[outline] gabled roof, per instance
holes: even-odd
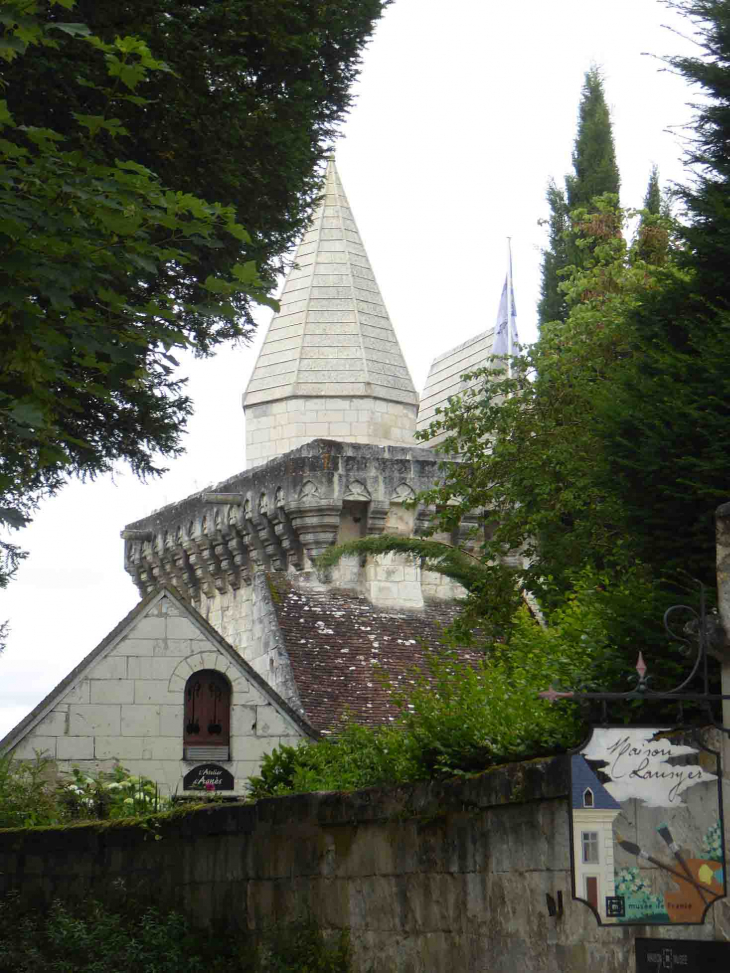
[[[574,754],[571,759],[572,803],[572,809],[584,809],[584,792],[589,788],[593,794],[593,801],[592,810],[621,810],[621,806],[607,790],[590,767],[585,758],[580,754]]]
[[[326,173],[325,194],[299,247],[280,299],[280,309],[271,322],[244,397],[244,407],[291,397],[366,396],[417,405],[418,397],[386,309],[333,160],[329,159]]]
[[[354,591],[329,588],[325,591],[315,591],[297,583],[290,575],[269,575],[276,593],[273,602],[303,709],[308,721],[320,731],[330,730],[347,712],[357,722],[371,727],[394,722],[399,713],[383,684],[383,677],[398,689],[406,689],[415,682],[414,667],[424,667],[427,651],[443,648],[443,630],[458,615],[459,607],[455,602],[431,601],[424,608],[411,610],[378,607]],[[457,650],[463,661],[476,665],[484,656],[478,644],[475,648]]]
[[[21,721],[0,741],[0,752],[19,743],[22,738],[35,727],[58,702],[62,696],[84,678],[95,662],[122,640],[133,628],[136,622],[143,617],[165,597],[169,598],[180,612],[188,617],[201,631],[208,640],[215,644],[231,663],[286,715],[309,737],[316,737],[316,733],[310,724],[276,693],[268,684],[210,624],[191,604],[183,599],[172,587],[164,586],[149,594],[139,602],[99,644]]]

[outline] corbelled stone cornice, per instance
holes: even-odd
[[[251,583],[254,570],[300,570],[337,540],[343,504],[361,503],[367,515],[365,534],[382,534],[391,504],[400,504],[437,482],[440,457],[421,447],[384,447],[318,439],[260,466],[236,475],[211,488],[160,509],[123,529],[125,566],[143,595],[161,584],[171,584],[193,601]],[[420,509],[416,518],[419,525],[428,519],[428,510]]]

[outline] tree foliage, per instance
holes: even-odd
[[[658,167],[654,164],[651,170],[643,203],[643,209],[652,215],[659,215],[662,211],[662,200]]]
[[[181,0],[76,0],[73,16],[107,44],[130,34],[138,38],[171,70],[147,77],[144,93],[147,101],[141,108],[131,101],[116,103],[114,114],[129,133],[123,143],[123,154],[155,173],[163,185],[232,207],[251,237],[245,241],[221,237],[218,248],[190,245],[202,275],[225,273],[233,262],[253,260],[269,285],[306,225],[321,187],[318,169],[352,101],[351,88],[359,72],[361,53],[389,0],[222,0],[194,4]],[[88,45],[62,45],[57,49],[42,49],[4,69],[10,110],[26,124],[52,128],[64,135],[70,148],[81,145],[73,114],[93,116],[104,112],[105,64]],[[95,160],[113,166],[120,147],[107,139],[95,144]],[[238,314],[250,327],[250,296],[242,292],[233,298]],[[48,27],[68,18],[59,7],[39,5]],[[189,278],[190,298],[197,295],[195,278]]]
[[[482,511],[489,528],[483,556],[493,564],[504,563],[510,552],[519,552],[526,565],[522,573],[525,586],[549,600],[552,586],[566,592],[571,575],[585,564],[587,551],[596,567],[633,562],[634,554],[603,446],[598,405],[631,354],[632,337],[626,326],[627,313],[678,271],[663,266],[669,242],[670,225],[661,217],[646,216],[647,223],[663,233],[664,253],[651,264],[640,255],[640,238],[629,244],[621,231],[634,212],[616,210],[615,198],[603,197],[595,211],[577,210],[573,215],[577,248],[584,253],[584,266],[572,268],[566,278],[565,295],[570,311],[567,319],[544,326],[538,342],[513,361],[511,377],[493,368],[477,372],[482,382],[449,403],[423,438],[436,433],[447,434],[441,450],[459,455],[459,462],[443,461],[443,481],[421,498],[438,507],[437,528],[451,531],[468,512]]]
[[[714,586],[714,510],[728,498],[728,457],[730,450],[730,286],[727,273],[730,252],[730,162],[726,153],[730,130],[730,14],[727,4],[713,0],[688,0],[674,5],[694,23],[702,56],[668,58],[670,65],[704,93],[705,99],[698,105],[685,161],[694,175],[688,185],[674,192],[686,209],[687,223],[680,229],[683,245],[675,254],[684,273],[673,275],[631,311],[626,327],[633,336],[632,356],[603,401],[605,450],[627,528],[635,539],[637,553],[658,571],[680,568]]]
[[[611,119],[605,96],[603,80],[597,66],[592,66],[586,74],[579,104],[577,133],[572,155],[573,173],[566,176],[566,199],[569,210],[579,207],[590,207],[596,197],[609,193],[619,195],[620,177],[616,159]]]
[[[572,155],[573,173],[565,176],[565,189],[561,190],[552,178],[548,184],[547,197],[550,213],[547,223],[549,236],[548,247],[543,254],[541,297],[538,307],[539,323],[566,319],[568,309],[561,287],[566,267],[581,263],[585,250],[575,247],[575,241],[569,232],[571,209],[591,207],[594,198],[608,193],[619,196],[620,177],[616,160],[611,120],[599,69],[593,65],[586,73],[579,106],[577,132]]]
[[[213,4],[8,0],[0,5],[3,100],[0,113],[0,527],[18,528],[27,522],[40,497],[54,493],[69,475],[96,476],[123,459],[141,476],[159,472],[159,459],[180,452],[180,435],[192,406],[175,371],[177,348],[208,355],[223,341],[250,337],[252,304],[273,303],[266,295],[285,252],[300,231],[320,187],[315,167],[347,106],[362,47],[387,1],[314,3],[307,0],[227,0]],[[7,541],[0,544],[0,586],[8,582],[23,553]]]
[[[327,552],[317,563],[326,568],[345,553],[395,551],[419,558],[424,569],[442,572],[463,585],[467,593],[453,637],[463,640],[475,626],[503,644],[513,644],[515,610],[521,587],[535,593],[547,616],[549,630],[559,627],[553,649],[566,641],[565,605],[580,607],[586,632],[597,619],[610,636],[601,649],[614,648],[621,662],[608,669],[596,660],[591,664],[607,683],[620,685],[634,663],[638,644],[665,657],[665,676],[675,677],[660,619],[672,598],[654,561],[642,559],[643,547],[628,526],[627,512],[606,440],[606,409],[636,353],[636,336],[630,323],[632,313],[664,288],[689,278],[688,272],[675,266],[675,228],[667,218],[643,211],[637,235],[628,243],[624,230],[636,221],[636,213],[617,209],[615,196],[596,199],[597,209],[573,211],[576,246],[585,252],[584,265],[570,269],[564,289],[570,312],[566,320],[544,325],[538,342],[512,361],[511,376],[499,370],[502,359],[476,374],[482,381],[448,403],[424,437],[447,434],[439,449],[460,458],[442,461],[440,483],[417,498],[436,509],[431,531],[451,533],[466,517],[479,523],[472,539],[479,560],[431,539],[382,536],[354,542]]]
[[[225,271],[201,276],[195,253],[219,247],[225,238],[246,242],[248,236],[232,208],[166,188],[155,174],[135,160],[122,159],[126,129],[114,113],[121,103],[142,112],[147,101],[136,90],[151,72],[170,73],[138,37],[118,37],[109,45],[78,24],[46,24],[35,15],[37,4],[13,0],[0,7],[3,34],[0,54],[12,61],[32,61],[36,50],[56,52],[65,45],[88,47],[108,71],[108,84],[94,88],[102,107],[95,115],[75,113],[76,139],[71,141],[54,129],[31,125],[11,112],[7,100],[0,101],[0,524],[22,527],[40,496],[55,492],[68,474],[95,476],[122,458],[140,475],[156,472],[154,453],[172,455],[179,451],[180,428],[190,410],[189,400],[181,394],[182,382],[174,376],[174,348],[192,348],[204,354],[224,340],[247,333],[238,321],[234,297],[244,291],[250,299],[271,304],[253,264],[231,260]],[[6,543],[2,584],[18,562],[18,549]],[[116,157],[108,164],[96,148],[106,141]],[[197,280],[196,301],[191,303],[189,281]],[[12,96],[14,75],[5,91]]]

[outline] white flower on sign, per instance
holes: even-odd
[[[631,799],[641,800],[646,807],[677,807],[685,804],[680,795],[690,787],[716,780],[717,776],[705,770],[698,764],[675,763],[672,759],[699,753],[696,748],[675,743],[667,739],[655,739],[669,728],[620,728],[596,728],[588,745],[582,752],[587,760],[603,762],[602,772],[610,777],[610,781],[603,783],[606,789],[619,804]]]

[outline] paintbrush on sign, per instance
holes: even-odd
[[[659,834],[668,846],[681,866],[688,880],[695,884],[694,878],[681,852],[680,848],[674,840],[667,823],[662,823],[657,829]],[[704,903],[708,905],[708,900],[704,892],[700,886],[696,885],[698,891]]]
[[[616,837],[618,845],[630,854],[648,861],[660,868],[672,874],[681,880],[687,882],[697,889],[701,893],[704,891],[709,892],[715,898],[721,897],[709,887],[701,884],[696,881],[690,876],[685,875],[663,862],[650,855],[634,843],[625,839],[617,832]]]

